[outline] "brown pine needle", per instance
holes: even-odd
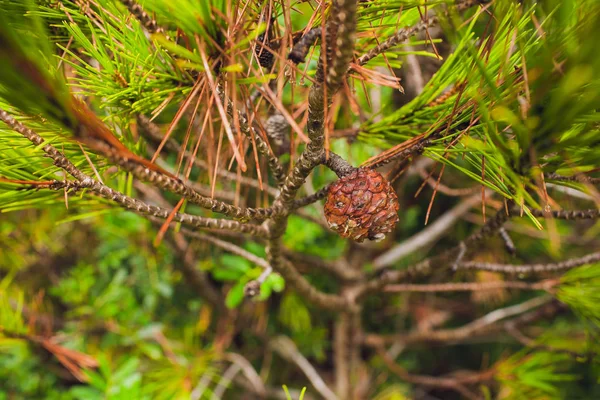
[[[178,110],[168,128],[163,139],[156,150],[151,160],[153,162],[157,159],[163,148],[170,137],[175,128],[189,106],[198,93],[205,88],[204,79],[198,79],[194,86],[192,90],[182,105]]]
[[[431,209],[436,195],[437,193],[438,186],[443,175],[446,165],[447,164],[443,164],[439,175],[430,201],[428,207],[425,220],[425,225],[427,225],[430,214]]]
[[[227,114],[219,96],[215,96],[217,108],[221,117],[223,126],[227,135],[229,142],[237,161],[240,165],[243,172],[247,171],[247,166],[242,156],[239,151],[230,125],[228,119]],[[209,84],[213,93],[217,95],[217,87],[208,62],[207,56],[204,50],[205,46],[203,46],[198,36],[196,34],[196,39],[205,70],[206,70],[206,76],[208,79]]]
[[[184,203],[186,198],[181,198],[177,204],[173,209],[161,227],[153,243],[154,247],[158,247],[162,241],[175,215],[179,210]]]

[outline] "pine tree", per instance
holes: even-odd
[[[594,0],[441,0],[297,0],[0,0],[0,287],[0,399],[218,399],[222,398],[389,399],[590,399],[599,397],[598,331],[600,327],[600,209],[600,58],[594,38],[600,37],[600,5]]]

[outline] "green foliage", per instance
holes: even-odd
[[[267,343],[272,335],[286,334],[329,383],[334,375],[334,326],[337,314],[319,311],[275,273],[266,278],[256,299],[244,302],[244,286],[263,274],[263,267],[204,242],[191,240],[186,251],[174,250],[166,235],[161,245],[153,246],[158,232],[151,223],[85,191],[74,193],[36,189],[33,185],[7,181],[41,182],[68,178],[44,153],[4,124],[0,124],[0,327],[0,399],[212,399],[230,363],[223,353],[239,351],[270,386],[278,389],[283,382],[306,389],[307,380],[297,366],[273,354]],[[547,206],[539,181],[542,173],[574,174],[597,170],[600,160],[600,84],[596,37],[600,37],[600,10],[594,0],[493,1],[493,17],[480,9],[443,17],[443,10],[455,1],[426,1],[442,17],[445,38],[414,38],[391,47],[364,66],[366,74],[403,68],[406,54],[429,60],[438,56],[430,44],[450,43],[452,51],[419,95],[400,107],[393,101],[395,90],[370,80],[358,69],[351,72],[346,96],[331,109],[332,131],[358,129],[358,144],[332,139],[331,149],[356,165],[386,149],[423,133],[434,140],[424,155],[447,166],[446,174],[457,187],[467,187],[465,177],[529,208]],[[236,93],[239,105],[271,79],[280,79],[276,98],[301,122],[307,91],[315,71],[320,52],[319,42],[298,71],[259,71],[253,51],[256,38],[265,31],[264,11],[273,4],[278,36],[321,24],[322,15],[316,1],[296,1],[288,11],[286,2],[179,0],[147,0],[138,2],[166,30],[150,35],[118,0],[0,1],[0,105],[58,149],[83,172],[128,195],[136,196],[131,175],[116,171],[107,160],[70,140],[68,107],[71,91],[82,97],[131,151],[148,157],[146,143],[133,128],[135,116],[144,112],[166,126],[172,122],[205,70],[204,60],[220,60],[210,71]],[[498,343],[471,343],[452,346],[407,346],[397,360],[407,371],[438,376],[495,365],[497,383],[481,389],[488,398],[565,398],[572,393],[596,399],[600,368],[591,358],[566,356],[563,351],[523,351],[502,332]],[[439,216],[458,202],[443,196],[430,208],[428,194],[414,199],[421,182],[408,173],[396,183],[401,201],[401,223],[391,240],[358,248],[301,215],[291,215],[283,241],[286,250],[351,264],[356,254],[363,264],[422,229],[425,215]],[[600,267],[596,264],[571,270],[562,277],[554,295],[580,318],[567,313],[526,333],[546,332],[534,341],[543,346],[570,351],[598,353],[595,341],[600,323]],[[352,334],[414,332],[429,315],[451,315],[448,326],[481,315],[491,304],[474,302],[472,294],[374,294],[364,303],[361,330]],[[426,5],[421,0],[359,1],[356,55],[364,54],[402,27],[417,24]],[[561,250],[543,234],[512,220],[519,251],[514,261],[533,262],[548,252],[582,251],[596,245],[600,226],[573,227],[571,222],[547,222],[563,241]],[[363,370],[372,376],[373,390],[367,395],[379,400],[402,400],[416,395],[411,386],[390,372],[368,347],[360,348]],[[201,128],[198,157],[224,169],[236,170],[219,138],[220,115],[214,113],[208,128]],[[38,343],[46,334],[64,348],[86,354],[99,363],[97,368],[82,366],[88,381],[76,382],[64,363]],[[188,251],[195,256],[196,267],[223,298],[227,311],[203,299],[204,293],[189,281],[183,261]],[[313,267],[303,278],[322,291],[335,294],[345,283]],[[233,237],[231,242],[264,259],[266,253],[262,239]],[[473,227],[462,221],[436,245],[441,249],[454,245]],[[263,193],[243,186],[236,194],[245,205],[262,207]],[[310,177],[315,191],[337,178],[321,166]],[[174,128],[171,137],[189,145],[187,115]],[[194,166],[190,179],[210,185],[214,176]],[[516,302],[530,297],[513,290],[500,293],[504,301]],[[256,103],[259,120],[274,110],[263,98]],[[557,198],[561,206],[591,207],[588,201]],[[322,218],[320,204],[301,210],[314,219]],[[509,259],[492,240],[489,257]],[[212,217],[210,212],[186,204],[185,212]],[[593,193],[581,182],[552,182]],[[243,392],[235,381],[226,395],[237,399]],[[423,257],[425,249],[400,261],[401,266]],[[238,190],[237,184],[218,180],[214,187]],[[175,169],[179,155],[173,154],[164,161]],[[264,183],[276,186],[260,166]],[[434,271],[432,283],[447,278]],[[250,169],[244,177],[256,178],[257,171]],[[245,159],[254,160],[249,146]],[[296,156],[282,156],[285,164]],[[165,195],[174,204],[179,198]]]
[[[64,112],[65,105],[69,100],[69,93],[53,52],[52,44],[48,41],[46,29],[42,20],[28,13],[36,7],[34,0],[26,0],[17,2],[9,0],[1,0],[0,5],[0,60],[0,99],[30,115],[42,114],[54,118],[57,122],[69,117]]]
[[[594,327],[596,331],[600,326],[600,264],[596,263],[591,265],[577,268],[570,271],[561,277],[561,284],[557,294],[557,298],[569,306],[583,319],[590,323],[590,327]]]
[[[212,276],[218,281],[235,283],[233,287],[231,287],[226,297],[226,305],[230,308],[235,308],[239,306],[244,299],[244,287],[250,281],[259,277],[263,270],[261,267],[253,267],[252,263],[240,256],[229,254],[222,254],[211,268]],[[261,286],[261,292],[255,299],[258,301],[263,301],[269,298],[273,292],[281,292],[284,288],[284,282],[280,275],[276,274],[271,274],[266,279]]]
[[[486,18],[484,13],[477,13],[471,22],[452,32],[457,47],[425,87],[422,93],[400,109],[390,112],[378,122],[370,121],[363,125],[359,138],[365,142],[383,145],[397,143],[421,134],[442,136],[435,139],[437,145],[427,148],[425,154],[437,161],[453,166],[470,178],[517,202],[539,208],[539,201],[529,194],[537,185],[534,178],[539,177],[540,171],[571,174],[598,166],[598,109],[600,105],[598,76],[590,71],[597,70],[600,60],[594,52],[594,45],[587,38],[598,36],[599,10],[590,2],[562,2],[546,16],[542,7],[525,10],[507,2],[499,6],[501,18],[496,23],[493,39],[482,43],[476,30],[478,19]],[[445,89],[464,84],[463,88],[440,104],[432,103]],[[542,37],[532,21],[532,14],[544,19]],[[559,69],[555,65],[560,60],[570,60]],[[590,10],[581,17],[578,6]],[[527,77],[519,78],[521,71]]]
[[[287,386],[285,385],[281,386],[283,387],[286,397],[287,400],[293,400],[292,396],[290,394]],[[306,387],[303,387],[302,389],[299,397],[298,400],[303,400],[306,392]]]
[[[0,333],[3,331],[16,335],[21,335],[26,333],[26,326],[22,316],[24,304],[24,292],[17,290],[12,290],[8,291],[7,287],[9,283],[9,278],[5,278],[0,284]]]
[[[538,352],[531,354],[518,354],[503,362],[497,377],[503,386],[502,393],[506,393],[500,398],[507,399],[540,399],[544,398],[561,399],[569,392],[564,383],[573,381],[575,376],[566,372],[572,364],[572,360],[569,356],[544,352]]]

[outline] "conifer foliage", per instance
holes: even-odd
[[[0,0],[0,349],[0,399],[298,399],[600,399],[599,331],[600,327],[600,59],[595,38],[600,37],[600,4],[595,0]]]

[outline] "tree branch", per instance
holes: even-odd
[[[172,237],[168,240],[175,246],[176,252],[181,258],[182,263],[176,263],[177,267],[181,269],[187,283],[196,289],[200,297],[204,298],[215,307],[220,310],[225,310],[225,305],[223,297],[219,291],[211,284],[206,274],[198,269],[196,260],[189,244],[180,233],[173,233]]]
[[[320,291],[310,284],[297,270],[291,263],[282,256],[281,251],[281,243],[278,238],[277,240],[270,240],[267,249],[267,257],[273,269],[281,275],[289,285],[308,301],[320,308],[335,311],[347,310],[350,308],[355,308],[347,299],[339,295],[327,294]]]
[[[375,347],[378,355],[382,358],[387,368],[402,379],[410,383],[430,387],[434,387],[454,390],[460,393],[466,398],[473,400],[480,399],[463,385],[468,384],[476,384],[493,379],[495,372],[493,368],[486,371],[470,374],[468,376],[454,377],[439,377],[411,374],[395,362],[393,358],[391,358],[382,346]]]
[[[558,219],[570,220],[589,219],[596,219],[600,218],[600,209],[576,210],[555,210],[548,212],[542,210],[535,209],[531,210],[532,215],[538,217],[550,217]],[[521,212],[521,208],[516,207],[512,209],[515,214]]]
[[[351,296],[357,298],[369,293],[374,292],[379,290],[388,284],[396,282],[408,277],[420,276],[431,273],[433,266],[440,270],[447,269],[449,264],[455,261],[459,255],[464,254],[464,249],[474,245],[482,241],[496,232],[509,219],[509,215],[503,208],[500,211],[476,232],[472,234],[458,245],[437,255],[425,259],[403,270],[383,271],[377,278],[370,281],[357,288]]]
[[[240,176],[227,170],[217,169],[216,175],[229,181],[252,187],[261,190],[265,190],[270,196],[278,196],[279,190],[269,186],[264,182],[261,188],[260,182],[256,179]],[[159,144],[164,138],[158,126],[143,115],[138,115],[137,120],[138,125],[141,129],[141,134],[154,144]],[[211,169],[207,162],[194,156],[193,152],[184,149],[174,140],[170,139],[165,142],[165,148],[179,155],[183,150],[183,156],[188,159],[193,159],[194,164],[203,169],[207,170]]]
[[[483,291],[504,288],[510,289],[533,290],[549,290],[557,284],[558,280],[544,280],[537,282],[505,281],[479,282],[457,282],[433,284],[394,284],[385,286],[384,291],[390,293],[411,292],[432,293],[462,291]]]
[[[472,269],[506,273],[519,274],[536,273],[551,272],[572,269],[584,265],[600,262],[600,252],[595,252],[579,258],[570,259],[555,263],[539,264],[527,264],[519,265],[473,262],[465,262],[459,264],[459,269]]]
[[[315,389],[327,400],[337,400],[338,398],[325,383],[318,372],[302,354],[298,350],[292,340],[283,336],[279,336],[269,342],[269,346],[279,353],[283,358],[297,365],[307,377]]]
[[[266,140],[259,134],[257,129],[253,126],[250,126],[248,119],[244,113],[237,109],[237,119],[238,117],[240,131],[250,140],[256,143],[257,150],[266,157],[270,168],[277,183],[280,184],[284,181],[285,175],[284,169],[276,155],[271,150]],[[226,106],[227,115],[231,118],[235,118],[234,113],[235,108],[231,100],[226,96],[225,92],[221,86],[217,84],[216,90],[221,100]]]
[[[600,184],[600,178],[589,177],[584,175],[565,176],[554,173],[544,173],[544,178],[548,180],[562,181],[565,182],[576,182],[583,183]]]
[[[412,236],[405,241],[396,245],[373,260],[373,267],[375,271],[388,267],[404,257],[421,249],[435,242],[443,235],[466,213],[474,206],[481,202],[481,194],[476,194],[461,202],[453,208],[441,216],[436,219],[434,223],[428,226],[420,232]]]
[[[42,137],[16,120],[5,111],[0,109],[0,119],[14,130],[22,135],[35,145],[41,148],[53,161],[56,166],[64,170],[79,181],[79,188],[91,190],[95,194],[118,204],[122,207],[142,215],[147,215],[159,218],[166,219],[172,214],[172,210],[150,205],[114,190],[107,186],[96,181],[78,169],[59,151],[49,144],[44,145],[45,141]],[[174,213],[173,221],[181,222],[187,225],[199,228],[208,228],[238,231],[264,237],[266,233],[264,229],[258,225],[244,224],[237,221],[202,217],[183,213]]]
[[[405,41],[410,37],[416,35],[416,34],[436,25],[440,22],[440,18],[436,16],[429,16],[424,20],[422,20],[413,27],[407,27],[400,30],[383,42],[379,44],[357,59],[357,64],[362,66],[380,54],[385,52],[394,46]],[[471,7],[480,3],[478,0],[467,0],[456,4],[456,10],[461,11]]]
[[[153,18],[149,16],[137,2],[133,0],[120,0],[127,8],[129,11],[141,24],[150,33],[158,33],[164,31]]]
[[[377,347],[387,343],[391,343],[400,342],[406,344],[428,342],[458,342],[469,339],[478,334],[486,333],[495,330],[503,330],[505,322],[499,323],[501,320],[522,314],[517,318],[509,322],[519,324],[529,323],[547,314],[551,311],[555,311],[557,306],[550,295],[543,295],[513,306],[495,310],[467,324],[457,328],[433,330],[434,331],[416,331],[401,335],[366,335],[364,342],[369,346]],[[529,315],[528,312],[534,309],[539,309]]]

